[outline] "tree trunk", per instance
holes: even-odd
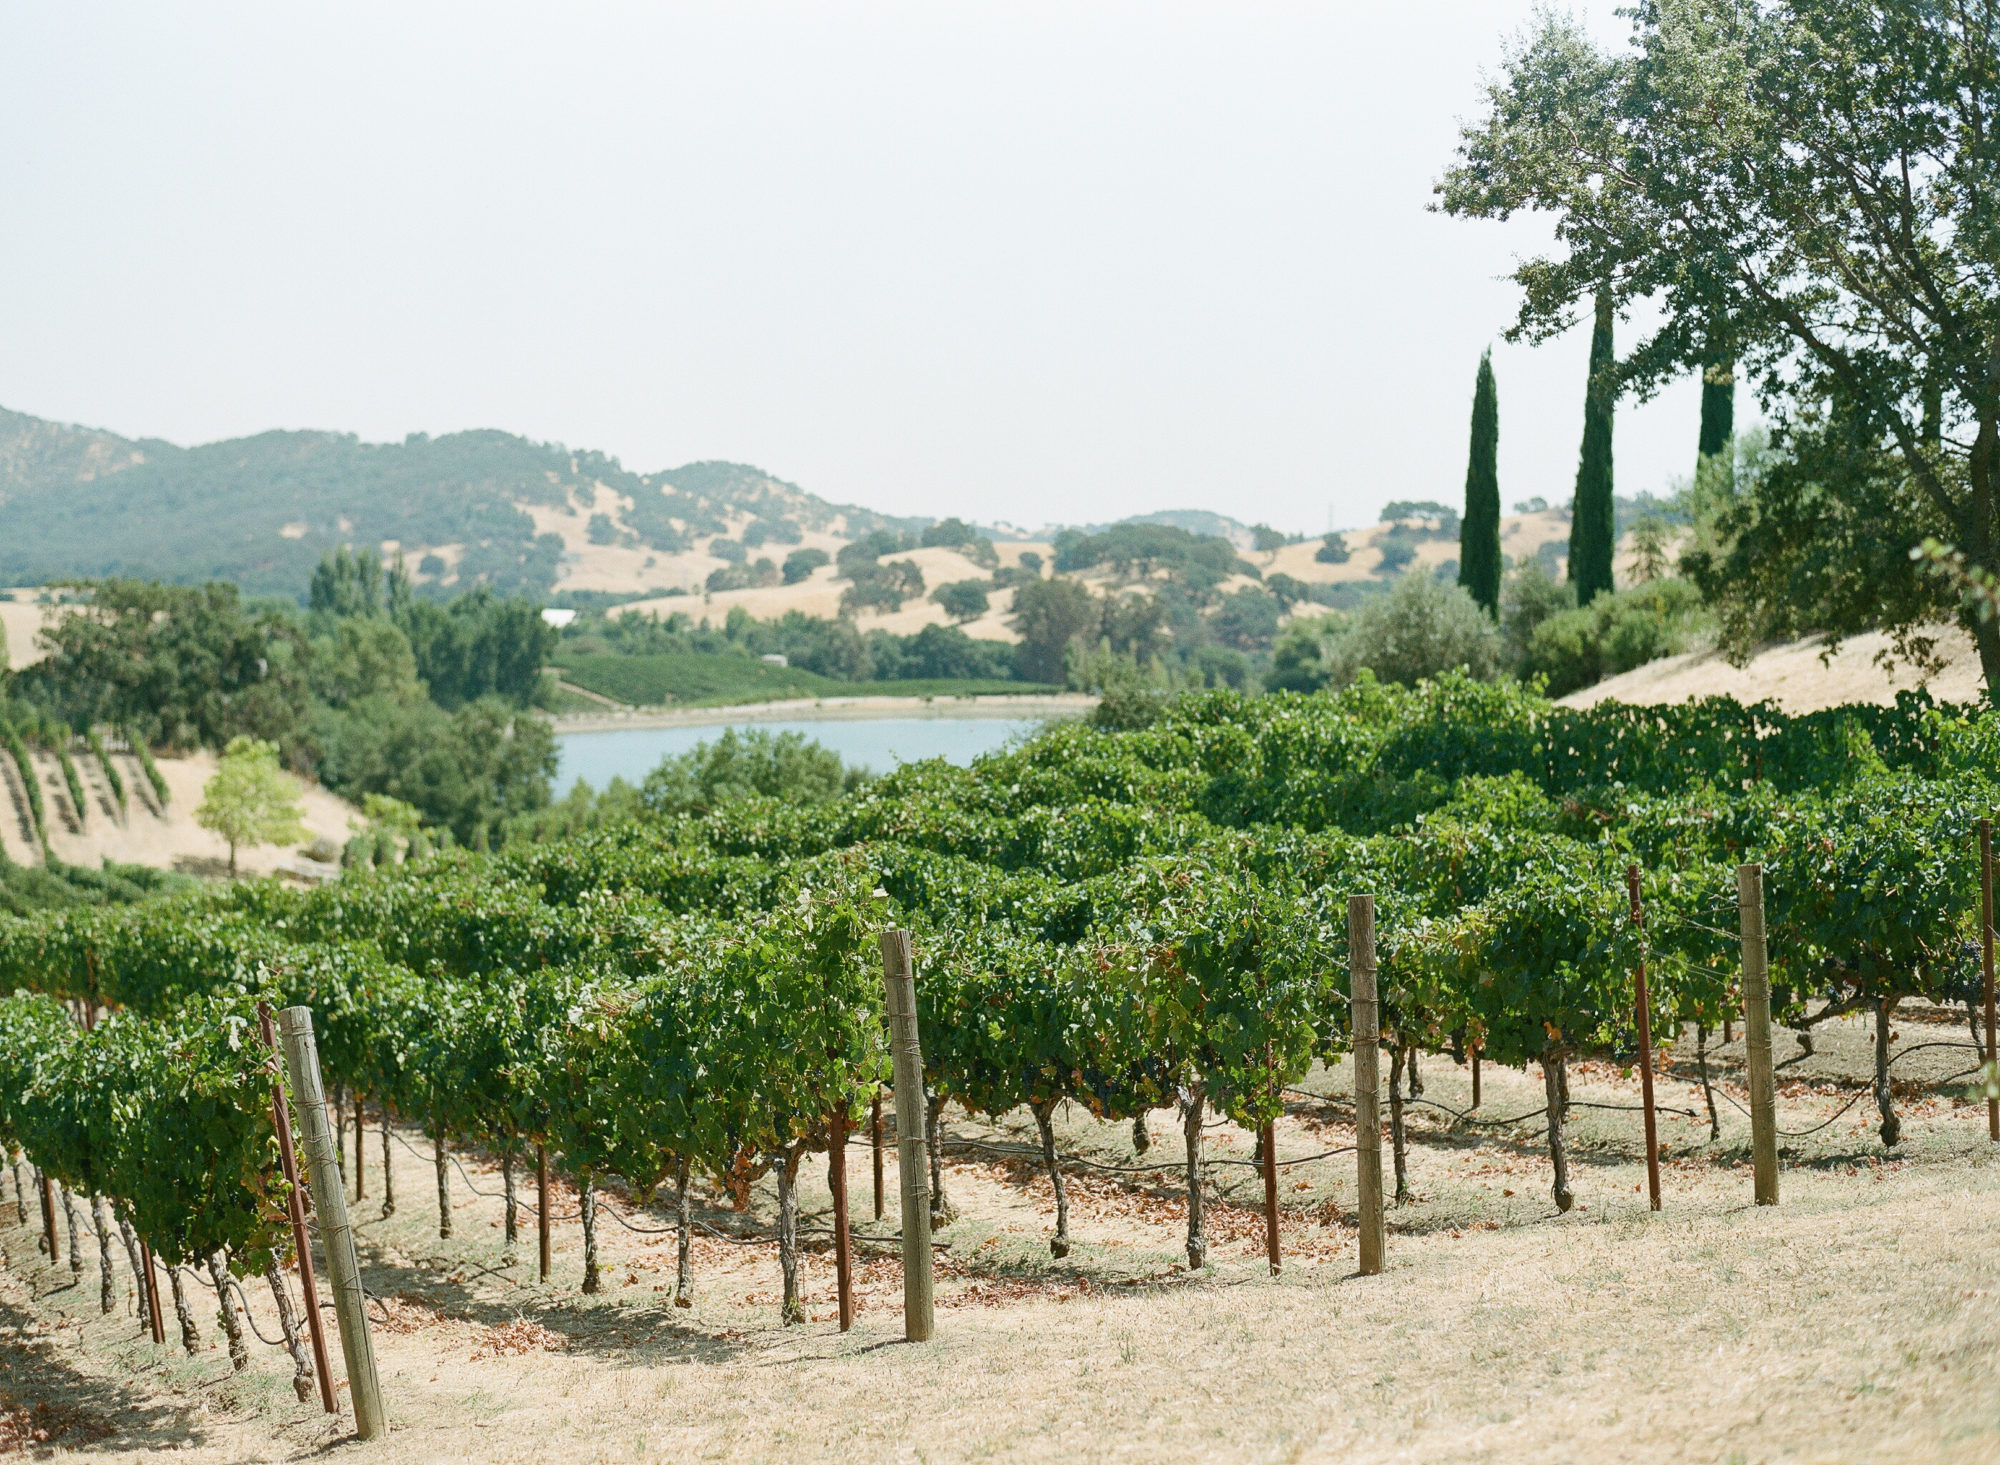
[[[383,1202],[380,1214],[383,1219],[391,1217],[396,1211],[393,1183],[392,1152],[392,1134],[390,1117],[385,1104],[382,1110],[381,1119],[383,1178]]]
[[[676,1219],[678,1242],[675,1306],[689,1309],[692,1305],[692,1284],[690,1250],[692,1221],[689,1190],[690,1174],[690,1162],[686,1157],[677,1159],[675,1168],[676,1190]]]
[[[92,1218],[100,1256],[100,1311],[108,1316],[116,1306],[110,1230],[106,1205],[103,1197],[94,1195],[91,1199]]]
[[[1553,1171],[1553,1195],[1558,1211],[1565,1213],[1574,1205],[1574,1194],[1570,1187],[1568,1161],[1564,1127],[1568,1102],[1565,1059],[1559,1054],[1542,1058],[1545,1083],[1548,1145]]]
[[[220,1323],[225,1333],[233,1369],[241,1372],[249,1366],[249,1355],[242,1322],[235,1299],[230,1290],[230,1277],[220,1251],[211,1252],[207,1260],[208,1269],[218,1297]]]
[[[1399,1207],[1409,1202],[1406,1154],[1406,1136],[1404,1118],[1404,1101],[1401,1086],[1408,1048],[1399,1039],[1393,1047],[1389,1088],[1393,1158],[1395,1182],[1394,1204]]]
[[[1973,632],[1980,659],[1990,707],[2000,708],[2000,622],[1978,615],[1974,619]]]
[[[311,1400],[315,1391],[315,1381],[309,1352],[301,1338],[288,1292],[274,1258],[267,1266],[265,1276],[275,1301],[285,1345],[294,1362],[293,1386],[297,1399],[303,1403]]]
[[[146,1273],[138,1241],[128,1218],[121,1214],[117,1216],[117,1225],[134,1279],[138,1311],[142,1331],[149,1330],[149,1316],[150,1312],[149,1291],[151,1280]]]
[[[797,1173],[805,1148],[802,1143],[795,1142],[781,1149],[775,1164],[778,1194],[778,1239],[783,1283],[782,1322],[787,1326],[807,1320],[800,1298],[797,1241],[798,1212],[796,1190]]]
[[[167,1269],[175,1312],[185,1353],[192,1356],[198,1351],[199,1337],[194,1314],[186,1296],[179,1267],[170,1265]]]
[[[503,1232],[504,1244],[511,1253],[518,1243],[518,1204],[515,1179],[515,1155],[511,1142],[502,1155],[502,1172],[504,1196],[504,1215]]]
[[[941,1119],[947,1100],[942,1096],[932,1095],[927,1092],[927,1112],[926,1141],[931,1184],[930,1205],[933,1228],[941,1227],[956,1219],[956,1211],[947,1198],[942,1180],[941,1157]]]
[[[1182,1109],[1188,1196],[1187,1258],[1190,1271],[1200,1270],[1206,1263],[1206,1244],[1203,1221],[1201,1173],[1204,1099],[1203,1087],[1197,1083],[1191,1090]]]
[[[1056,1231],[1049,1244],[1052,1255],[1059,1259],[1068,1256],[1070,1248],[1066,1191],[1056,1149],[1051,1118],[1054,1106],[1053,1100],[1031,1105],[1039,1131],[1044,1161],[1052,1184],[1056,1208]]]
[[[78,1244],[79,1230],[77,1208],[73,1194],[68,1188],[59,1186],[67,1229],[69,1253],[69,1265],[73,1278],[80,1279],[84,1269],[84,1263]]]
[[[1136,1155],[1143,1156],[1149,1151],[1151,1143],[1147,1112],[1141,1111],[1132,1117],[1132,1143]]]
[[[1876,999],[1875,1077],[1875,1097],[1881,1120],[1879,1133],[1885,1147],[1894,1147],[1900,1139],[1900,1122],[1893,1108],[1893,1095],[1889,1075],[1890,1025],[1896,999]]]
[[[1700,1076],[1710,1124],[1710,1142],[1719,1140],[1719,1119],[1715,1102],[1707,1054],[1708,1029],[1705,1024],[1697,1024],[1697,1055]]]
[[[439,1125],[434,1141],[434,1160],[435,1164],[439,1214],[438,1233],[440,1239],[449,1239],[453,1233],[448,1174],[448,1159],[443,1128]]]
[[[597,1294],[601,1289],[601,1277],[599,1272],[593,1176],[586,1171],[581,1177],[579,1187],[579,1215],[583,1230],[585,1267],[581,1291],[587,1294]]]

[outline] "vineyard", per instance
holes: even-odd
[[[782,1319],[805,1321],[799,1191],[807,1160],[879,1134],[891,1067],[880,934],[905,929],[914,947],[932,1215],[949,1217],[948,1148],[1036,1165],[1053,1201],[1049,1255],[1070,1251],[1070,1185],[1173,1176],[1185,1217],[1185,1268],[1198,1277],[1214,1258],[1208,1210],[1229,1166],[1261,1178],[1276,1271],[1280,1169],[1323,1162],[1347,1144],[1284,1154],[1275,1125],[1343,1064],[1377,1024],[1356,1020],[1347,897],[1372,894],[1394,1197],[1406,1201],[1415,1136],[1497,1121],[1479,1090],[1532,1083],[1549,1207],[1565,1213],[1590,1191],[1572,1163],[1573,1076],[1628,1069],[1641,1059],[1633,976],[1643,963],[1653,1045],[1694,1057],[1702,1100],[1682,1117],[1713,1134],[1732,1096],[1708,1078],[1708,1051],[1741,1016],[1737,866],[1762,864],[1773,1012],[1801,1041],[1859,1014],[1873,1033],[1872,1124],[1887,1155],[1904,1140],[1892,1029],[1899,1012],[1933,1017],[1925,1043],[1962,1080],[1984,1059],[1978,824],[2000,801],[2000,719],[1923,700],[1791,717],[1725,702],[1562,710],[1516,687],[1448,678],[1405,691],[1364,680],[1341,693],[1299,697],[1192,696],[1138,732],[1062,727],[969,768],[914,764],[830,805],[733,802],[709,816],[626,826],[494,855],[442,854],[303,892],[257,882],[1,924],[0,1142],[39,1172],[51,1248],[64,1210],[101,1252],[107,1313],[113,1250],[161,1263],[190,1352],[195,1312],[182,1275],[205,1281],[241,1351],[232,1278],[264,1280],[276,1300],[294,1243],[257,1006],[310,1008],[329,1089],[353,1144],[347,1184],[391,1181],[390,1144],[427,1134],[440,1234],[449,1237],[462,1156],[498,1167],[505,1241],[556,1218],[581,1228],[583,1293],[604,1288],[607,1194],[664,1205],[676,1254],[671,1303],[687,1309],[698,1289],[694,1185],[746,1202],[753,1185],[775,1185]],[[1105,1164],[1076,1139],[1076,1115],[1131,1136],[1131,1163]],[[1419,1075],[1463,1064],[1473,1090],[1450,1106]],[[310,1370],[287,1302],[278,1308],[303,1399]],[[945,1138],[946,1106],[984,1119],[989,1139]],[[1211,1152],[1219,1127],[1257,1137],[1251,1157]],[[996,1126],[1024,1112],[1035,1142],[1010,1143]],[[1171,1115],[1172,1154],[1160,1158],[1154,1111]],[[16,1160],[13,1181],[24,1215],[33,1189]]]

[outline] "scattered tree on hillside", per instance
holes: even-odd
[[[203,799],[194,816],[198,824],[221,835],[229,845],[229,875],[236,877],[239,845],[292,844],[306,837],[297,783],[280,768],[277,746],[265,741],[240,736],[233,738],[219,760],[218,770],[205,785]]]
[[[1100,608],[1086,586],[1072,579],[1059,577],[1031,582],[1016,588],[1012,625],[1021,638],[1015,653],[1018,675],[1027,682],[1060,683],[1064,679],[1066,651],[1074,639],[1093,636],[1100,624]]]
[[[1342,533],[1330,532],[1323,537],[1320,547],[1315,553],[1315,562],[1329,564],[1345,564],[1351,557],[1351,552]]]
[[[986,581],[966,580],[940,585],[931,596],[955,621],[964,622],[974,620],[986,613],[990,603]]]
[[[801,583],[810,578],[813,572],[831,562],[830,557],[825,550],[817,548],[807,548],[791,552],[786,558],[782,567],[783,583],[790,585]]]
[[[1497,620],[1502,562],[1500,539],[1500,494],[1497,476],[1497,394],[1489,351],[1483,353],[1476,378],[1463,518],[1461,522],[1459,582],[1477,603]]]

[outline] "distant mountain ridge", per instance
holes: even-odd
[[[565,542],[537,528],[536,512],[589,513],[607,493],[618,496],[618,533],[663,556],[682,555],[697,543],[763,525],[758,536],[781,542],[803,531],[849,539],[882,527],[906,532],[926,523],[832,503],[749,465],[707,461],[649,474],[632,473],[611,456],[486,429],[372,445],[348,433],[279,431],[191,447],[56,423],[0,408],[0,585],[40,584],[74,577],[125,575],[184,582],[227,578],[254,594],[301,595],[321,554],[339,544],[397,545],[424,582],[545,595],[557,580]]]

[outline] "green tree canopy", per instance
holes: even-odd
[[[302,840],[306,834],[297,783],[280,768],[278,748],[270,742],[239,736],[231,740],[204,789],[204,797],[194,816],[198,824],[219,834],[229,845],[229,874],[236,875],[238,848],[245,845],[288,844]]]
[[[1798,586],[1806,617],[1837,635],[1880,623],[1906,632],[1941,614],[1957,613],[1976,637],[1990,696],[2000,696],[2000,626],[1971,613],[1956,589],[1906,558],[1928,532],[1953,542],[1974,567],[2000,570],[2000,147],[1993,146],[1994,78],[2000,75],[2000,17],[1991,9],[1913,0],[1652,0],[1633,11],[1632,47],[1615,57],[1600,53],[1570,20],[1552,13],[1506,58],[1438,191],[1446,212],[1499,219],[1527,209],[1551,215],[1558,247],[1520,264],[1517,338],[1541,340],[1573,325],[1579,306],[1607,287],[1616,306],[1643,299],[1657,324],[1633,346],[1618,375],[1640,391],[1728,356],[1756,384],[1778,451],[1798,465],[1761,486],[1783,529],[1766,534],[1764,505],[1752,501],[1729,523],[1725,553],[1821,571]],[[1850,521],[1863,521],[1889,553],[1856,555]],[[1754,636],[1758,618],[1724,611],[1725,631]],[[1716,575],[1714,593],[1731,594],[1731,575]]]

